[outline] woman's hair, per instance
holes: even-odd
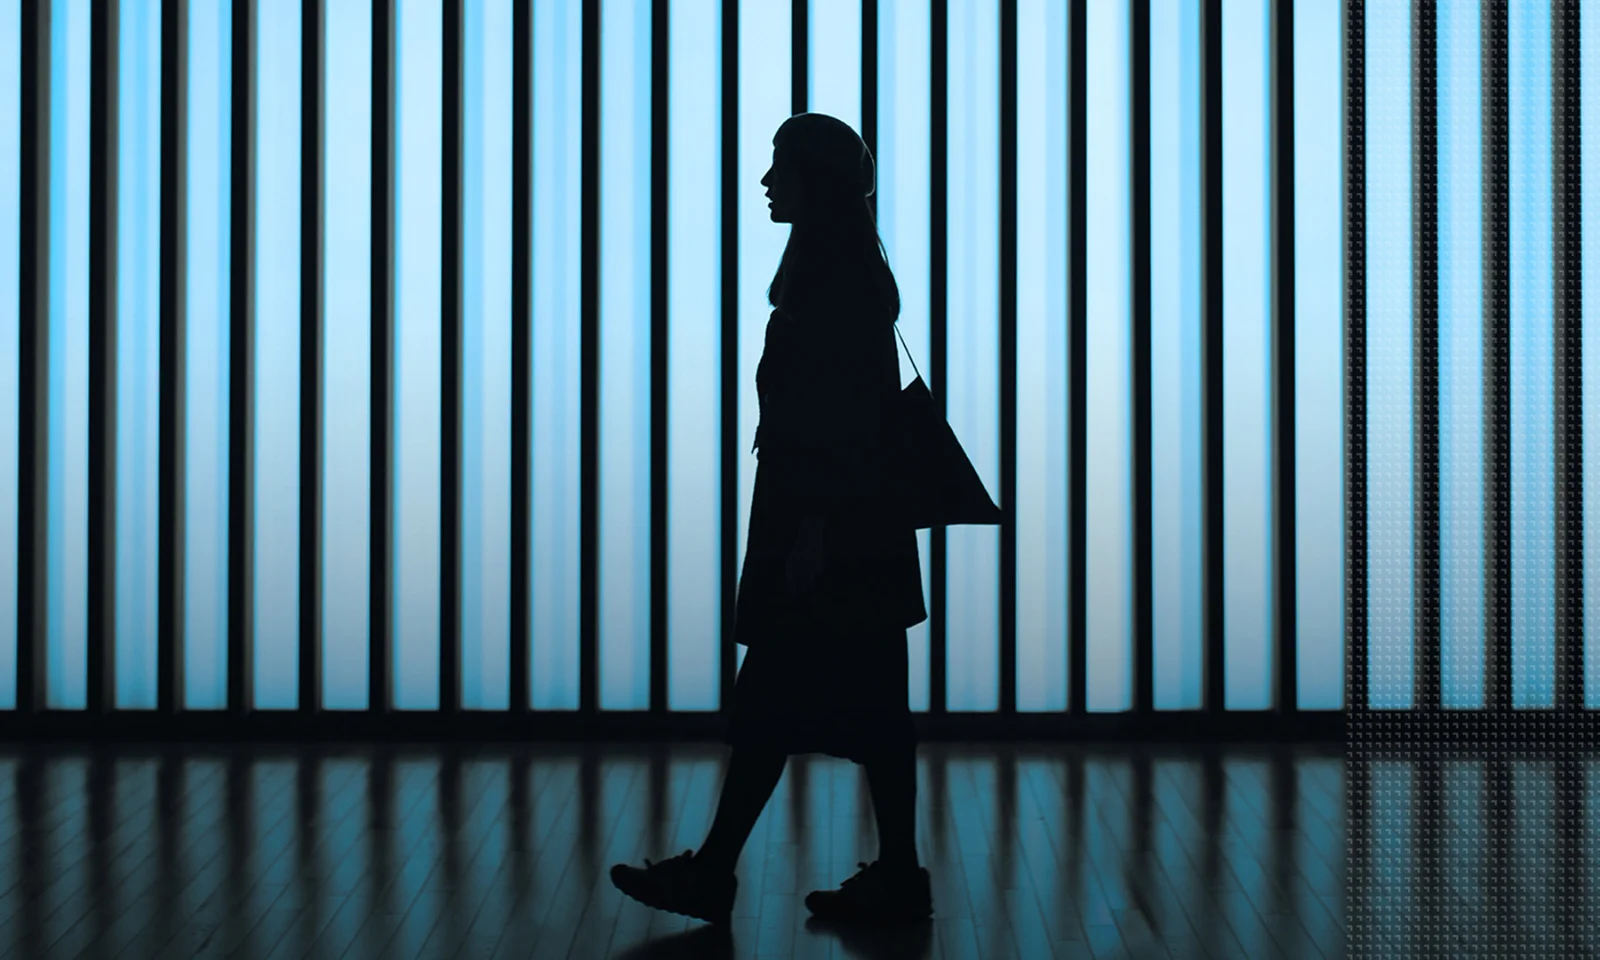
[[[857,186],[815,163],[807,163],[803,151],[790,151],[795,175],[799,180],[806,212],[795,218],[787,244],[768,290],[769,303],[790,312],[823,316],[841,310],[895,323],[901,310],[898,290],[870,205]]]

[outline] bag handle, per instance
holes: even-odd
[[[901,333],[897,322],[893,326],[902,346],[905,350],[906,356],[918,378],[921,379],[920,372],[917,368],[913,359]]]

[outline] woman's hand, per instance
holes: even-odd
[[[790,596],[797,596],[813,589],[822,572],[824,560],[823,524],[819,518],[809,517],[802,521],[787,564],[787,577]]]

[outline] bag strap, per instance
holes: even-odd
[[[897,323],[893,324],[897,335],[900,339],[901,345],[905,350],[908,360],[911,364],[916,375],[920,380],[920,372],[917,368],[913,359],[901,333]]]

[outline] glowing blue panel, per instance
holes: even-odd
[[[1525,3],[1512,4],[1509,35],[1509,83],[1510,165],[1512,489],[1512,629],[1513,706],[1550,707],[1554,705],[1555,580],[1553,334],[1550,37],[1549,5]]]
[[[1302,709],[1340,709],[1344,702],[1345,626],[1344,343],[1343,296],[1343,188],[1342,163],[1343,67],[1340,44],[1328,41],[1342,30],[1340,6],[1315,0],[1296,0],[1294,64],[1295,260],[1295,426],[1297,686]]]
[[[463,326],[461,649],[462,706],[469,709],[505,709],[509,704],[510,629],[511,257],[512,0],[471,0],[465,6],[465,107]]]
[[[650,617],[650,350],[651,346],[650,277],[650,15],[649,0],[604,0],[601,15],[601,107],[600,234],[599,613],[600,704],[603,709],[642,709],[648,706]]]
[[[1200,156],[1201,77],[1199,4],[1190,0],[1157,0],[1151,11],[1150,229],[1152,504],[1153,700],[1157,709],[1197,709],[1202,705],[1203,587],[1202,422]],[[1065,436],[1064,427],[1051,432]]]
[[[86,706],[87,674],[88,369],[89,220],[90,0],[54,0],[50,21],[50,111],[48,353],[47,607],[46,704],[53,709],[81,709]]]
[[[1271,705],[1273,614],[1272,579],[1272,460],[1270,222],[1268,0],[1228,0],[1222,12],[1223,153],[1224,443],[1224,568],[1225,702],[1228,709],[1264,709]]]
[[[721,230],[721,56],[721,0],[683,0],[670,8],[668,245],[669,249],[668,494],[668,697],[671,710],[715,710],[719,704],[719,656],[721,641],[720,376],[722,343],[720,334]]]
[[[757,458],[748,453],[760,415],[754,377],[763,348],[765,328],[770,312],[766,292],[787,241],[789,227],[771,223],[761,180],[773,160],[772,137],[791,112],[791,20],[789,6],[764,0],[737,0],[739,7],[738,230],[738,426],[740,461],[738,476],[738,566],[742,570]],[[736,655],[742,667],[745,648],[740,647]]]
[[[1020,711],[1064,710],[1067,705],[1068,571],[1068,441],[1067,194],[1068,158],[1067,77],[1068,29],[1065,5],[1044,0],[1021,0],[1017,20],[1017,189],[1019,200],[1017,211],[1017,426],[1016,515],[1017,706]]]
[[[1410,12],[1409,0],[1368,6],[1365,27],[1366,151],[1366,397],[1368,525],[1368,625],[1369,703],[1374,708],[1410,708],[1412,701],[1413,645],[1413,371]]]
[[[117,209],[116,331],[115,598],[115,695],[118,709],[156,708],[157,594],[159,516],[160,391],[161,5],[135,0],[121,0],[118,38]]]
[[[230,240],[232,36],[231,3],[194,4],[188,12],[188,71],[185,272],[184,574],[185,704],[190,709],[221,709],[227,706],[229,424],[230,374]]]
[[[1581,113],[1581,246],[1582,252],[1583,382],[1600,385],[1600,70],[1582,70],[1580,100],[1592,106]],[[1600,455],[1584,457],[1584,584],[1585,706],[1592,708],[1600,705]],[[1589,0],[1581,8],[1581,62],[1600,63],[1600,3]],[[1600,452],[1600,390],[1583,390],[1584,450]]]
[[[19,0],[0,1],[0,68],[0,709],[15,709],[16,697],[19,423],[20,332],[19,313],[20,279],[21,13]]]
[[[1481,15],[1478,0],[1462,0],[1440,10],[1437,26],[1439,312],[1441,681],[1442,704],[1448,708],[1477,708],[1483,705],[1484,584],[1483,543],[1483,381]]]
[[[579,7],[562,0],[536,0],[533,67],[532,352],[532,520],[530,696],[535,709],[576,709],[578,705],[580,456],[581,258],[581,62],[582,24]]]
[[[440,547],[442,399],[441,331],[442,181],[442,13],[438,3],[427,0],[400,0],[397,10],[395,131],[394,468],[394,696],[397,709],[437,709],[439,699]]]
[[[1128,0],[1111,0],[1090,5],[1086,18],[1087,77],[1086,232],[1091,241],[1086,252],[1087,372],[1086,555],[1093,559],[1085,573],[1087,600],[1087,708],[1092,711],[1120,711],[1131,705],[1132,556],[1131,445],[1131,327],[1129,67],[1130,26]]]
[[[261,4],[257,12],[255,208],[254,349],[255,376],[252,420],[254,427],[253,571],[255,706],[264,709],[297,708],[298,631],[300,310],[301,10],[296,4]]]
[[[340,0],[325,7],[323,267],[323,358],[322,643],[323,707],[330,709],[367,709],[369,683],[371,371],[371,202],[372,0]]]
[[[999,20],[997,8],[982,0],[961,0],[950,6],[948,69],[948,214],[947,419],[989,491],[999,493]],[[998,708],[999,560],[998,527],[951,527],[947,533],[947,708],[953,711],[989,711]]]
[[[862,25],[862,0],[810,0],[808,8],[808,70],[807,110],[832,115],[860,131],[862,99],[861,83]]]
[[[931,290],[928,198],[931,190],[930,102],[931,30],[929,5],[918,0],[879,0],[879,129],[876,160],[878,225],[891,267],[895,272],[901,300],[900,332],[931,390],[939,388],[928,376],[930,336],[929,309]],[[912,710],[927,711],[929,703],[929,624],[925,622],[909,629],[909,694]],[[929,531],[917,531],[924,597],[931,596]],[[901,353],[901,381],[908,384],[915,375],[912,363]]]

